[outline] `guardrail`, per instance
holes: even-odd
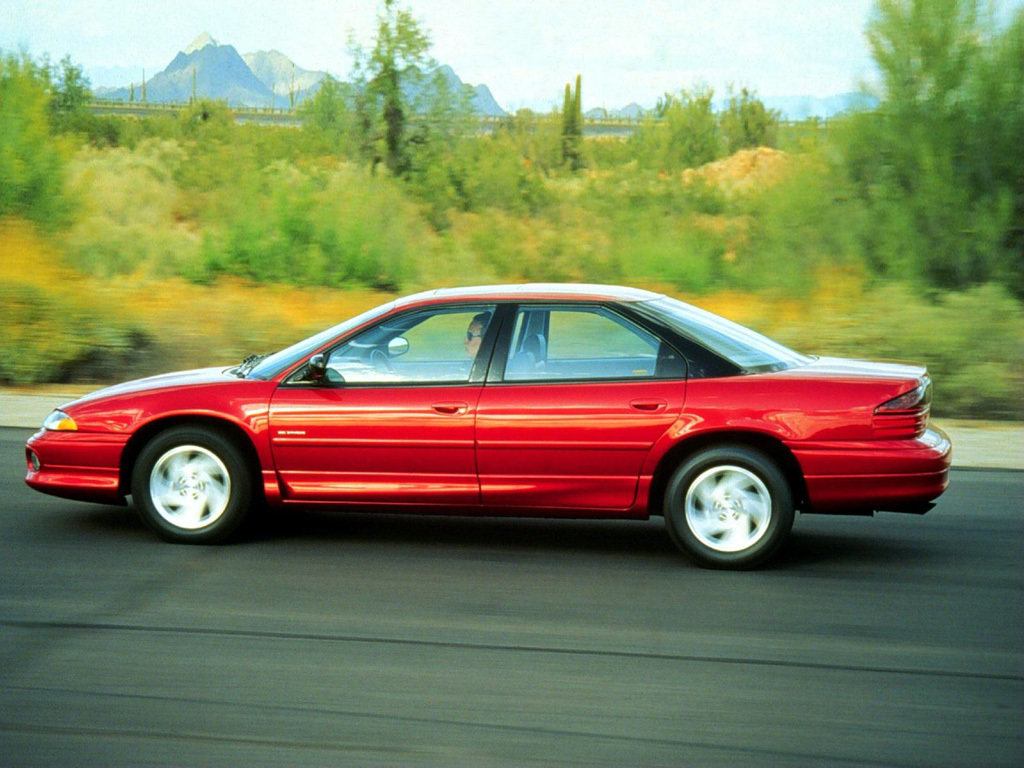
[[[140,116],[152,114],[176,114],[193,106],[192,102],[152,102],[94,99],[85,106],[95,114],[118,114]],[[298,126],[304,122],[299,110],[293,107],[271,107],[231,106],[223,101],[217,101],[231,112],[237,122],[262,122]],[[597,117],[583,117],[584,130],[587,135],[630,135],[649,121],[660,122],[655,115],[645,115],[633,118],[617,116]],[[515,115],[494,116],[474,114],[474,118],[486,132],[512,119]],[[557,113],[534,113],[532,118],[541,121],[558,121],[562,117]],[[778,121],[780,126],[796,126],[812,122],[807,120],[800,121],[783,119]],[[829,121],[823,118],[817,120],[818,127],[826,127]]]
[[[191,108],[193,102],[154,102],[93,99],[86,105],[89,110],[97,114],[107,113],[140,114],[178,112]],[[220,100],[218,103],[226,107],[237,117],[242,116],[260,117],[273,116],[301,121],[301,115],[298,109],[291,107],[274,107],[232,106]],[[584,125],[634,127],[641,125],[648,118],[604,117],[592,117],[584,117]],[[499,125],[516,116],[473,115],[474,119],[483,124]],[[560,115],[549,113],[535,113],[534,118],[538,120],[561,120]]]

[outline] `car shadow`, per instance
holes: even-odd
[[[268,512],[255,524],[248,527],[239,541],[249,543],[288,540],[342,541],[351,543],[410,545],[458,548],[485,548],[490,554],[502,549],[514,554],[526,550],[602,552],[612,554],[656,554],[673,557],[678,554],[668,538],[660,518],[644,521],[552,519],[548,518],[492,517],[401,514],[372,512],[331,511],[300,509]]]
[[[329,510],[310,508],[291,508],[283,510],[266,510],[256,516],[226,546],[273,546],[276,542],[320,544],[326,543],[460,551],[495,560],[521,558],[524,552],[559,554],[576,553],[634,557],[652,563],[698,566],[674,547],[659,516],[645,521],[402,514]],[[808,530],[798,524],[777,555],[758,569],[764,571],[789,571],[833,566],[867,568],[903,565],[940,556],[914,535],[893,536],[868,528],[853,533],[836,519]],[[112,539],[124,542],[162,544],[141,522],[132,506],[75,506],[75,510],[63,510],[57,524],[67,536]]]

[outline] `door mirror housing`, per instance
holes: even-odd
[[[388,356],[391,358],[399,357],[405,354],[409,351],[410,345],[408,341],[405,337],[400,336],[390,339],[387,345]]]
[[[325,380],[327,373],[327,360],[324,354],[320,353],[311,357],[308,363],[308,375],[310,380],[317,383],[321,383]]]

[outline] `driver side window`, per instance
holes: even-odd
[[[473,306],[447,310],[412,313],[389,319],[365,331],[332,352],[327,360],[327,380],[352,384],[435,384],[468,382],[477,351],[494,310],[493,306]]]

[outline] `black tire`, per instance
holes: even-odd
[[[668,532],[675,545],[703,566],[722,569],[746,569],[758,566],[775,554],[790,532],[794,517],[792,493],[787,480],[774,462],[759,451],[743,446],[724,445],[702,451],[689,458],[671,476],[666,489],[663,512]]]
[[[139,455],[132,474],[132,492],[134,505],[144,523],[166,541],[181,543],[216,543],[224,540],[235,532],[247,514],[252,500],[252,474],[242,453],[228,437],[215,430],[200,426],[173,427],[158,434],[145,445]]]

